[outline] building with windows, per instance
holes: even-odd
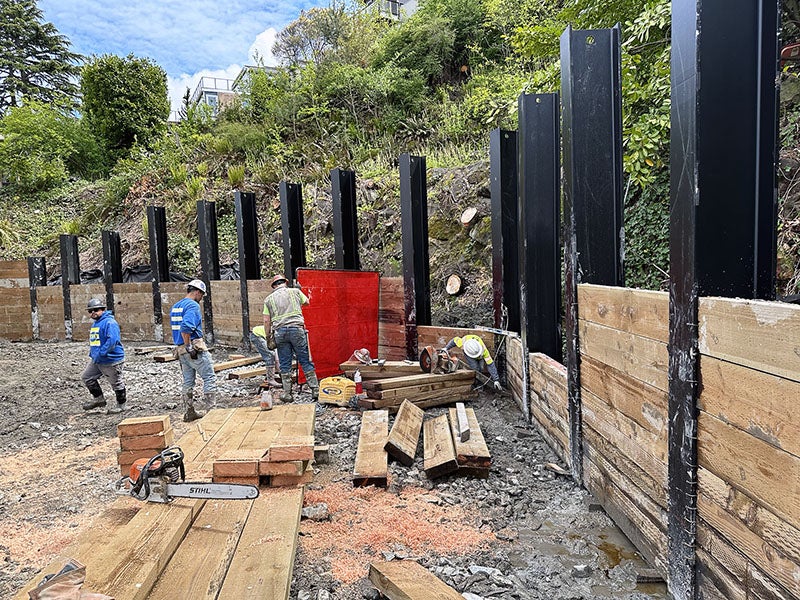
[[[416,12],[418,5],[418,0],[366,0],[365,5],[369,7],[374,5],[378,7],[379,13],[393,20],[402,20],[407,18]]]

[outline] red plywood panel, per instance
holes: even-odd
[[[309,344],[317,375],[321,379],[341,372],[339,364],[347,360],[356,348],[367,348],[373,357],[378,357],[378,321],[379,273],[336,270],[297,269],[298,284],[310,301],[303,309],[305,324],[309,334]]]

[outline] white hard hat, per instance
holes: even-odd
[[[188,287],[193,287],[199,290],[204,294],[207,292],[205,283],[201,280],[197,279],[193,279],[188,283]]]
[[[482,353],[482,344],[477,340],[473,338],[469,338],[464,341],[463,348],[465,354],[469,357],[475,359],[479,357]]]

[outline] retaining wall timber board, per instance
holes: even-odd
[[[113,285],[114,297],[114,314],[117,321],[120,325],[122,340],[131,341],[155,340],[153,308],[153,299],[152,282],[130,282],[128,283],[118,283]],[[166,328],[168,331],[169,327],[167,316]],[[164,282],[161,286],[169,285]]]
[[[31,308],[30,291],[28,287],[0,287],[0,338],[16,341],[23,341],[32,340],[33,330],[31,316]]]
[[[27,261],[23,260],[21,261],[0,261],[0,288],[14,288],[29,289],[29,274]],[[0,307],[2,304],[2,300],[0,300]]]
[[[387,360],[404,360],[406,356],[405,339],[404,300],[403,277],[381,277],[379,293],[379,326],[378,357]]]

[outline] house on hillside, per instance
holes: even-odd
[[[223,108],[229,105],[240,92],[243,85],[254,71],[273,72],[277,70],[275,67],[250,65],[244,65],[235,79],[231,79],[202,76],[189,100],[191,105],[204,104],[212,107],[214,116]]]
[[[376,5],[380,14],[394,20],[403,20],[415,13],[418,7],[418,0],[365,0],[366,7]]]

